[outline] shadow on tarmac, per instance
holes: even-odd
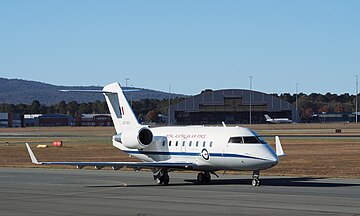
[[[322,181],[318,181],[316,180],[328,179],[326,178],[317,178],[305,177],[295,178],[297,177],[291,178],[284,178],[278,177],[280,178],[265,178],[261,179],[261,185],[266,186],[283,186],[310,187],[324,187],[328,188],[335,187],[343,187],[360,186],[359,184],[343,183],[326,182]],[[226,179],[222,180],[218,179],[220,180],[212,180],[210,184],[217,185],[225,185],[229,184],[240,185],[244,184],[247,185],[251,184],[251,179]],[[188,181],[190,180],[185,180]]]
[[[261,186],[276,186],[287,187],[285,186],[294,187],[307,187],[328,188],[345,187],[360,186],[360,184],[343,183],[339,183],[319,181],[317,180],[327,179],[325,178],[312,178],[308,177],[292,178],[277,178],[267,178],[261,179]],[[184,180],[184,183],[171,183],[171,181],[169,185],[158,185],[149,179],[149,184],[134,185],[130,184],[126,185],[121,184],[115,185],[90,185],[84,187],[95,188],[107,188],[126,187],[130,188],[143,187],[159,187],[163,186],[167,187],[172,186],[192,186],[197,185],[202,186],[194,179],[190,179]],[[210,181],[210,185],[251,185],[251,179],[215,179]]]

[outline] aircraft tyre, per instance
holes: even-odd
[[[205,184],[209,184],[211,179],[211,176],[209,172],[206,172],[204,173],[205,177]]]
[[[252,182],[252,186],[256,187],[259,186],[260,186],[260,180],[258,179],[253,179]]]
[[[168,171],[166,170],[161,170],[156,174],[154,174],[154,179],[157,184],[162,185],[160,184],[168,185],[170,180],[170,178],[168,174]]]
[[[166,173],[162,176],[163,180],[163,184],[165,185],[168,185],[170,180],[168,173]]]
[[[198,173],[197,178],[198,183],[201,184],[209,184],[211,179],[211,176],[209,172],[200,172],[202,173]]]

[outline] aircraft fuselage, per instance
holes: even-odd
[[[240,127],[214,127],[192,126],[186,127],[171,127],[151,128],[154,138],[152,143],[143,149],[129,149],[114,139],[113,140],[113,145],[125,152],[141,160],[150,162],[157,161],[178,161],[190,162],[196,165],[193,170],[205,170],[209,171],[226,170],[262,170],[270,168],[274,166],[278,163],[278,158],[272,148],[259,136],[254,132],[249,129]]]

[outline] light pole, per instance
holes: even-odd
[[[130,79],[129,78],[125,78],[125,81],[126,85],[124,86],[128,87],[128,82]]]
[[[298,89],[299,83],[296,83],[296,110],[297,114],[296,114],[298,117]]]
[[[249,76],[250,82],[250,105],[249,109],[250,107],[249,114],[250,114],[249,123],[251,126],[252,122],[252,82],[253,76],[251,76],[253,75]]]
[[[358,75],[355,75],[356,79],[356,100],[355,104],[356,102],[355,106],[356,104],[355,113],[355,122],[358,123]]]
[[[168,105],[168,124],[170,127],[171,123],[171,85],[169,85],[169,90]]]

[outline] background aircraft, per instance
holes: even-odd
[[[287,118],[276,118],[274,119],[270,117],[270,116],[266,114],[267,115],[264,115],[266,119],[266,122],[270,123],[281,124],[289,123],[293,123],[293,121]]]
[[[259,176],[261,171],[277,165],[279,161],[279,157],[285,155],[283,151],[279,137],[275,137],[276,148],[276,152],[257,134],[253,131],[247,128],[239,127],[226,127],[225,123],[222,127],[188,126],[179,126],[150,128],[149,126],[139,124],[119,84],[114,83],[105,86],[102,91],[96,91],[70,90],[74,92],[103,93],[105,97],[115,127],[116,133],[113,137],[113,146],[143,161],[144,162],[39,162],[30,148],[28,144],[26,144],[32,162],[36,164],[49,165],[74,165],[78,168],[82,168],[86,166],[94,166],[97,170],[106,167],[111,167],[115,170],[125,167],[130,167],[137,171],[147,168],[152,170],[154,179],[158,184],[168,184],[170,179],[168,173],[175,170],[192,170],[199,171],[197,177],[198,183],[209,183],[211,179],[211,174],[217,176],[216,171],[224,170],[253,171],[252,179],[252,186],[260,186]]]

